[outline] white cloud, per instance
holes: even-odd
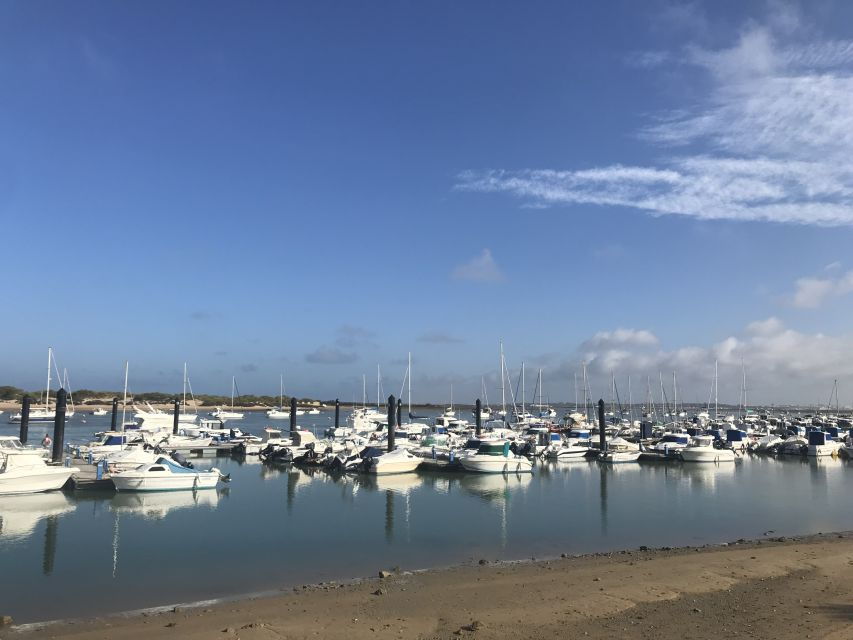
[[[795,290],[791,298],[791,302],[795,307],[807,309],[820,307],[829,297],[839,297],[853,292],[853,269],[838,278],[824,278],[808,277],[800,278],[795,281]]]
[[[697,108],[666,114],[640,132],[640,138],[658,147],[681,151],[649,166],[610,165],[580,170],[467,171],[459,176],[457,189],[506,193],[538,205],[581,204],[620,206],[656,215],[681,215],[704,219],[755,220],[828,226],[853,225],[853,41],[813,40],[803,45],[798,16],[791,15],[768,26],[755,26],[743,32],[731,47],[713,51],[690,45],[681,55],[664,57],[657,52],[636,60],[643,64],[685,65],[685,71],[706,73],[711,89]]]
[[[807,334],[788,328],[776,317],[748,324],[742,333],[730,336],[710,345],[690,345],[668,350],[649,340],[634,342],[600,338],[618,332],[600,332],[582,343],[576,355],[576,361],[585,360],[594,388],[606,389],[611,370],[623,381],[628,373],[634,376],[635,385],[648,375],[657,380],[659,370],[663,372],[665,383],[669,384],[671,372],[677,371],[681,390],[694,400],[706,400],[715,360],[719,360],[721,397],[735,402],[739,393],[741,361],[746,365],[752,397],[758,402],[795,402],[814,401],[828,394],[833,380],[853,377],[853,334],[830,336],[821,333]],[[645,330],[621,329],[622,336],[655,335]],[[562,368],[561,375],[570,378],[572,369],[567,366]]]
[[[454,268],[451,274],[453,279],[474,281],[479,282],[498,282],[504,279],[503,274],[494,259],[489,249],[485,247],[480,254],[469,261]]]

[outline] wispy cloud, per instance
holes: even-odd
[[[527,204],[548,205],[586,204],[624,207],[654,215],[681,215],[707,220],[729,219],[832,226],[853,225],[853,42],[812,38],[804,43],[805,28],[794,13],[761,25],[745,29],[731,47],[712,50],[690,45],[673,57],[653,52],[634,61],[642,66],[668,65],[695,74],[697,70],[709,79],[710,90],[697,107],[665,113],[638,133],[641,139],[659,149],[669,148],[669,154],[656,163],[643,166],[615,164],[583,170],[546,169],[469,171],[461,174],[456,187],[463,190],[512,194]]]
[[[796,307],[806,309],[818,308],[831,297],[840,297],[853,292],[853,269],[837,278],[828,277],[824,278],[812,277],[804,277],[796,280],[794,291],[791,297],[791,304]]]
[[[350,325],[342,325],[337,329],[336,334],[335,344],[344,348],[351,348],[359,346],[376,346],[374,340],[375,336],[375,332],[362,327]]]
[[[459,265],[454,268],[451,274],[452,278],[458,280],[465,280],[479,282],[497,282],[502,281],[504,277],[502,272],[495,261],[490,250],[486,247],[480,254],[467,262]]]
[[[349,351],[345,351],[336,347],[321,346],[312,352],[305,355],[305,361],[314,364],[328,364],[332,365],[341,364],[348,364],[356,361],[358,357],[356,353]]]
[[[240,366],[240,370],[246,373],[250,373],[258,371],[258,369],[257,365],[251,363],[247,363]]]
[[[214,316],[211,312],[204,310],[196,310],[189,314],[190,319],[198,321],[203,321],[208,320],[213,318]]]
[[[444,332],[438,331],[431,331],[421,335],[416,339],[420,342],[436,344],[456,344],[464,342],[464,340]]]

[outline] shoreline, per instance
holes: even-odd
[[[615,635],[644,631],[645,607],[670,608],[683,605],[698,618],[710,617],[713,603],[745,590],[744,598],[768,597],[776,603],[799,593],[797,612],[827,631],[844,633],[853,621],[853,574],[853,531],[691,546],[630,549],[538,559],[472,562],[443,567],[406,571],[386,569],[387,577],[366,577],[317,583],[260,592],[114,613],[91,618],[56,620],[0,628],[0,638],[10,631],[20,638],[68,638],[111,637],[119,640],[174,635],[176,629],[185,638],[230,637],[316,637],[317,625],[325,627],[318,636],[333,638],[400,637],[401,621],[405,637],[452,638],[476,633],[477,637],[614,637],[613,630],[597,635],[599,624],[628,624]],[[657,638],[684,637],[682,625],[665,612],[654,631]],[[692,631],[691,637],[720,637],[720,624],[714,623]],[[778,629],[759,637],[783,638],[790,624],[778,616]],[[828,580],[834,585],[831,593],[816,588],[816,583]],[[433,602],[450,598],[448,609],[436,609]],[[718,611],[724,626],[732,611]],[[804,592],[815,599],[814,606],[803,600]],[[533,607],[539,614],[531,623],[528,614]],[[829,600],[836,602],[839,613],[833,614]],[[853,638],[853,632],[833,637]],[[701,599],[705,605],[688,608]],[[570,626],[577,626],[577,634],[569,633]]]

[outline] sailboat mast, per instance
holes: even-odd
[[[501,385],[502,399],[501,406],[503,415],[506,416],[505,388],[505,364],[502,339],[500,342],[500,357],[501,379]]]
[[[715,360],[714,379],[714,415],[715,421],[718,417],[718,362],[719,361]]]
[[[380,390],[381,384],[381,375],[380,366],[381,365],[377,364],[377,411],[380,411],[380,400],[381,394]]]
[[[366,402],[367,398],[366,393],[366,374],[363,374],[363,408],[366,409]]]
[[[412,366],[411,363],[411,351],[408,354],[408,413],[411,421],[412,410],[412,406],[411,401],[412,400],[411,391]]]
[[[232,376],[232,380],[231,401],[231,410],[233,413],[234,407],[234,396],[236,383],[236,379],[235,376]]]
[[[279,407],[282,411],[284,410],[283,399],[283,374],[280,374],[280,403]]]
[[[574,379],[574,384],[575,406],[575,411],[577,414],[578,408],[578,395],[577,378],[577,374],[576,369],[573,373]]]
[[[124,395],[123,393],[122,419],[122,423],[119,431],[124,431],[125,417],[127,402],[128,379],[129,365],[129,361],[126,361],[125,366]]]
[[[628,397],[629,411],[629,424],[632,429],[634,425],[633,414],[633,407],[631,385],[631,378],[629,374],[627,379],[628,387],[628,393],[629,399]]]
[[[186,398],[187,376],[187,364],[185,361],[184,365],[183,378],[183,394],[182,411],[186,411]]]
[[[53,347],[49,347],[48,352],[47,379],[46,387],[45,404],[45,408],[46,412],[49,411],[49,395],[51,379],[52,348]]]
[[[587,385],[587,381],[586,364],[584,360],[582,363],[583,393],[584,401],[584,414],[587,419],[589,418],[588,406]]]
[[[678,416],[677,388],[677,384],[676,373],[674,370],[672,375],[673,379],[673,391],[674,397],[673,404],[674,408],[673,415],[674,424]]]
[[[521,371],[522,377],[522,417],[524,417],[526,413],[525,406],[525,364],[526,363],[522,362],[522,367]]]

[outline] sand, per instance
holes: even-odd
[[[289,589],[276,596],[222,603],[202,608],[180,607],[175,611],[57,623],[37,630],[0,629],[0,637],[124,640],[158,638],[249,640],[312,638],[344,639],[439,638],[665,638],[853,638],[853,533],[821,535],[798,539],[775,539],[700,548],[627,551],[511,564],[482,561],[473,565],[419,572],[394,571],[386,578],[370,578],[344,585],[332,583]]]

